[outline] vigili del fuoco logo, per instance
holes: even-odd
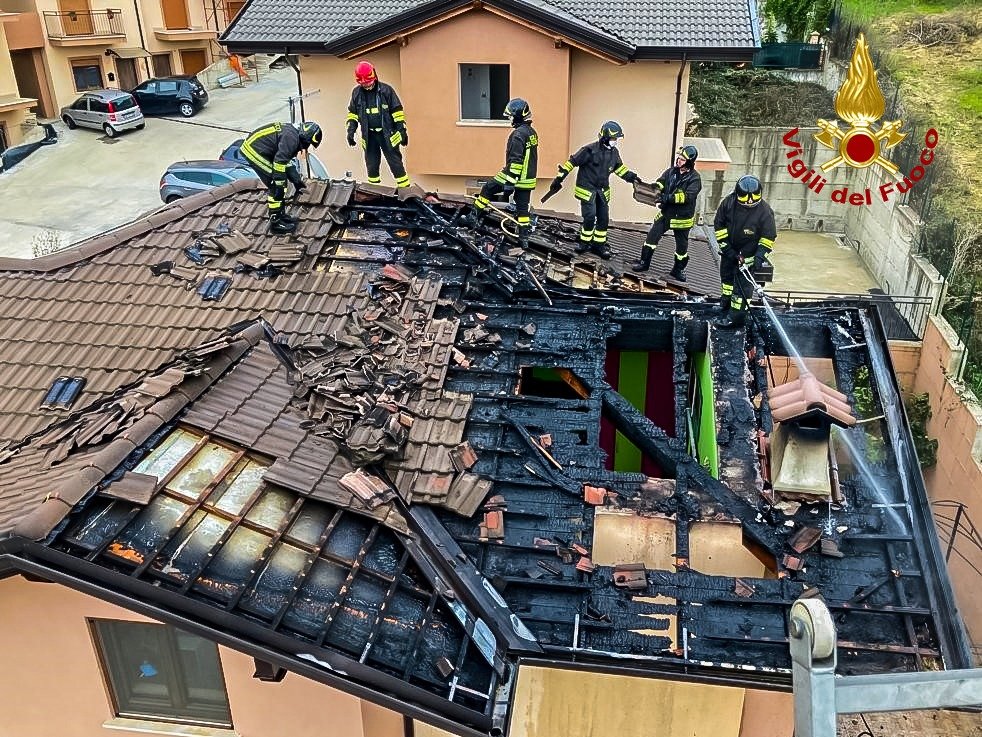
[[[901,130],[902,120],[885,121],[877,126],[885,111],[885,102],[876,78],[876,73],[864,35],[859,34],[845,79],[835,97],[834,105],[837,115],[849,127],[842,129],[838,120],[817,120],[819,132],[814,134],[815,140],[835,154],[819,166],[821,173],[809,168],[801,158],[802,146],[797,140],[798,128],[788,131],[783,138],[784,144],[790,148],[786,155],[791,160],[787,167],[789,173],[819,195],[829,182],[823,174],[843,165],[857,169],[874,167],[894,178],[877,187],[877,195],[886,203],[892,195],[906,193],[923,177],[934,158],[934,150],[940,137],[934,127],[927,131],[918,163],[905,175],[900,174],[898,166],[888,158],[889,151],[909,135]],[[850,192],[847,186],[830,189],[829,196],[833,202],[860,206],[873,204],[873,192],[868,187],[863,191]]]

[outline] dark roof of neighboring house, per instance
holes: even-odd
[[[748,60],[759,45],[757,22],[752,0],[687,0],[666,4],[628,2],[598,3],[587,0],[486,0],[485,5],[526,20],[620,59],[681,58],[683,51],[689,59]],[[323,52],[342,55],[446,13],[463,9],[470,3],[466,0],[383,0],[379,2],[324,0],[316,4],[294,0],[250,0],[222,36],[221,42],[231,50]]]

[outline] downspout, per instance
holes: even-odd
[[[670,144],[671,147],[669,160],[674,162],[674,156],[678,143],[679,113],[680,115],[681,94],[682,80],[686,63],[686,52],[683,52],[680,64],[680,68],[677,79],[673,125],[673,132]]]
[[[133,0],[134,10],[137,22],[141,48],[146,50],[146,46],[142,24],[142,20],[139,9],[139,4],[138,0]],[[148,79],[152,78],[154,76],[151,72],[149,57],[143,57]]]

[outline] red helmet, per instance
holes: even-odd
[[[355,71],[355,79],[358,84],[365,87],[369,87],[374,84],[377,78],[374,66],[370,63],[366,61],[361,61],[356,64]]]

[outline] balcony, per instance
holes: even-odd
[[[154,35],[157,40],[171,42],[210,40],[216,39],[218,35],[217,30],[200,27],[190,27],[186,28],[153,28]]]
[[[108,9],[104,10],[78,11],[44,11],[43,15],[47,36],[51,45],[64,46],[103,45],[107,39],[125,38],[126,34],[124,29],[122,11],[118,9]]]

